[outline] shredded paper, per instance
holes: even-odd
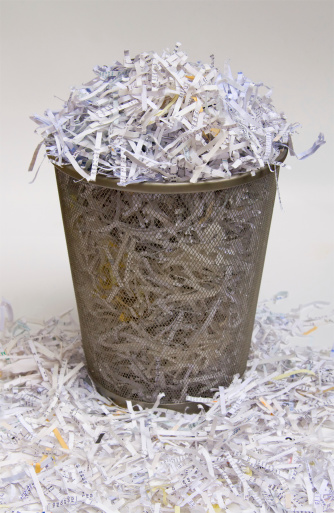
[[[158,394],[153,408],[144,410],[129,401],[126,409],[122,409],[97,393],[85,367],[78,327],[68,312],[44,321],[21,318],[15,321],[10,304],[3,299],[0,309],[1,350],[0,475],[0,511],[20,513],[102,512],[109,513],[205,513],[334,512],[334,351],[294,346],[293,337],[312,337],[312,333],[324,323],[333,322],[333,313],[321,302],[301,306],[287,314],[275,313],[273,303],[287,295],[280,292],[272,300],[259,303],[253,334],[253,343],[247,370],[241,379],[237,374],[230,386],[213,390],[213,399],[207,399],[198,413],[193,415],[158,408],[164,390]]]
[[[144,52],[131,59],[126,50],[123,61],[94,68],[95,78],[78,88],[73,88],[69,98],[60,111],[47,110],[44,116],[35,115],[31,118],[40,126],[36,129],[44,139],[47,156],[60,166],[71,165],[84,179],[95,181],[98,174],[119,179],[118,184],[124,186],[128,184],[145,181],[170,182],[196,182],[200,180],[228,178],[235,174],[249,172],[268,165],[274,170],[281,148],[290,148],[290,154],[302,159],[313,153],[324,143],[324,136],[320,133],[317,140],[309,150],[297,155],[293,149],[292,136],[300,125],[288,123],[284,114],[276,111],[271,101],[272,89],[262,83],[253,82],[240,71],[235,78],[227,61],[222,72],[215,67],[213,54],[209,65],[199,61],[191,64],[177,42],[173,51],[165,50],[161,56],[154,52]],[[30,166],[32,171],[40,147],[40,143]]]
[[[163,403],[183,403],[187,395],[208,396],[213,385],[229,385],[235,373],[244,371],[251,338],[257,299],[259,274],[262,270],[265,246],[276,189],[275,177],[272,172],[261,178],[226,190],[184,194],[143,194],[97,186],[84,180],[77,180],[58,170],[56,174],[78,308],[82,324],[82,339],[89,368],[95,383],[124,398],[155,402],[156,390],[164,390]]]

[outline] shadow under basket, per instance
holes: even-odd
[[[94,183],[82,180],[72,167],[55,165],[59,195],[80,324],[83,345],[89,373],[99,392],[123,407],[128,400],[143,407],[152,407],[159,393],[165,393],[160,402],[160,407],[196,413],[202,398],[212,397],[219,386],[228,386],[237,372],[241,376],[246,368],[276,191],[276,175],[266,167],[255,172],[238,175],[226,180],[214,180],[196,183],[159,183],[147,182],[120,187],[117,179],[98,176]]]

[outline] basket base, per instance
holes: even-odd
[[[91,378],[95,385],[98,392],[102,395],[111,399],[114,403],[123,408],[127,408],[127,401],[131,400],[133,404],[134,410],[137,406],[141,406],[144,409],[148,409],[153,408],[155,403],[150,403],[142,401],[129,399],[120,396],[108,390],[101,385],[94,379],[91,376]],[[209,407],[207,404],[200,402],[187,401],[182,403],[171,403],[159,404],[158,409],[168,409],[177,411],[183,413],[195,414],[199,413],[201,409],[208,411]]]

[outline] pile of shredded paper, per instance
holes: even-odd
[[[229,64],[225,63],[224,74],[215,67],[213,55],[211,65],[200,62],[190,63],[178,42],[173,51],[165,50],[160,57],[156,52],[144,52],[131,59],[128,50],[124,52],[123,63],[117,61],[109,66],[99,66],[94,69],[96,77],[79,88],[73,88],[69,98],[60,111],[47,110],[44,117],[35,114],[32,118],[39,126],[37,130],[43,138],[36,150],[30,169],[32,171],[40,146],[45,143],[47,155],[59,166],[70,165],[85,179],[95,181],[97,174],[119,179],[119,185],[145,181],[191,182],[219,178],[228,178],[232,175],[253,171],[268,164],[274,171],[281,148],[288,147],[291,154],[301,159],[311,154],[325,142],[323,134],[319,134],[318,139],[310,149],[298,155],[294,152],[291,137],[299,125],[288,123],[283,113],[276,112],[271,100],[272,90],[261,83],[255,83],[239,72],[236,77],[232,75]]]
[[[20,513],[102,512],[109,513],[237,513],[334,512],[334,352],[293,346],[293,337],[312,337],[312,332],[322,324],[333,321],[333,312],[325,313],[327,306],[320,302],[299,307],[288,314],[273,313],[273,303],[285,295],[280,293],[270,301],[259,303],[254,328],[252,350],[246,372],[242,378],[236,376],[229,388],[215,389],[213,399],[202,399],[206,404],[194,415],[157,408],[164,390],[157,390],[156,405],[146,411],[129,402],[127,409],[119,408],[97,393],[85,367],[79,331],[69,312],[44,321],[22,318],[14,321],[10,304],[3,300],[0,309],[1,348],[0,481],[0,511]]]

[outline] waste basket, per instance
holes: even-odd
[[[243,374],[247,361],[275,196],[277,175],[267,167],[230,178],[191,183],[163,183],[145,182],[122,187],[117,185],[118,179],[98,176],[95,183],[84,181],[72,167],[55,165],[62,214],[79,317],[83,345],[89,373],[99,391],[124,407],[128,399],[144,407],[153,405],[159,393],[164,391],[161,406],[182,411],[189,405],[196,406],[186,397],[212,397],[214,388],[228,385],[236,373]],[[286,158],[283,151],[280,160]]]

